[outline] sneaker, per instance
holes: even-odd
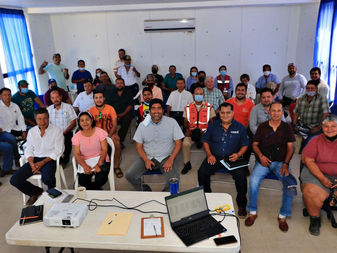
[[[310,221],[309,232],[313,235],[318,236],[320,234],[321,218],[319,217],[310,216]]]
[[[184,165],[184,167],[181,172],[181,174],[187,174],[189,170],[191,170],[192,169],[191,164],[192,163],[188,162]]]

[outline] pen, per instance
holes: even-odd
[[[156,237],[157,235],[156,229],[154,224],[153,226],[155,233]]]

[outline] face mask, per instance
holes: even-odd
[[[154,86],[154,83],[150,83],[152,82],[146,84],[150,87]]]
[[[154,69],[152,69],[152,73],[155,74],[157,74],[158,70]]]
[[[306,90],[306,95],[311,97],[316,95],[316,92],[314,91],[309,91],[311,92],[307,91]]]
[[[195,95],[194,98],[196,102],[202,102],[204,98],[203,99],[203,95]]]
[[[79,68],[80,71],[84,71],[86,69],[84,68]]]
[[[132,65],[130,64],[125,64],[125,67],[130,67]]]
[[[194,78],[195,77],[197,76],[197,72],[191,72],[191,74]]]
[[[330,141],[335,141],[337,139],[337,135],[336,135],[332,137],[330,137],[324,136]]]
[[[264,76],[269,76],[271,72],[269,71],[265,71],[263,72]]]
[[[100,71],[99,73],[96,73],[97,78],[98,77],[102,76],[101,75]]]
[[[225,76],[227,72],[225,70],[221,70],[220,73],[221,75]]]
[[[199,77],[199,82],[204,82],[205,81],[205,77]]]
[[[21,88],[21,92],[25,94],[28,93],[29,89],[27,88]]]

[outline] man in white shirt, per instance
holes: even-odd
[[[113,70],[116,77],[117,79],[117,73],[119,68],[124,65],[124,58],[126,54],[125,50],[121,48],[121,49],[118,50],[118,54],[119,58],[115,63],[115,66]]]
[[[28,134],[25,152],[25,156],[28,162],[21,167],[10,179],[10,183],[19,190],[25,194],[30,196],[25,205],[33,205],[44,190],[34,185],[27,180],[30,177],[35,174],[41,174],[42,182],[47,185],[49,189],[55,187],[56,183],[55,173],[56,171],[56,159],[63,153],[64,145],[64,138],[61,129],[49,123],[49,115],[47,109],[43,108],[39,108],[34,113],[37,126],[31,128]]]
[[[84,91],[79,94],[76,98],[73,104],[74,109],[77,114],[84,111],[89,111],[91,107],[95,106],[95,104],[93,98],[93,93],[92,91],[94,87],[90,81],[88,81],[84,83]]]
[[[185,90],[185,82],[184,78],[180,78],[177,80],[176,87],[177,85],[177,90],[171,92],[167,101],[167,113],[168,115],[176,120],[180,126],[184,126],[184,122],[183,113],[185,109],[185,106],[192,102],[193,102],[193,97],[191,93],[189,91]]]
[[[27,135],[26,127],[22,113],[18,105],[10,101],[12,97],[11,94],[11,90],[7,88],[2,88],[0,91],[0,95],[1,99],[0,104],[0,142],[6,142],[12,145],[13,152],[16,163],[18,165],[20,157],[18,150],[16,138],[20,136],[25,140]],[[12,174],[13,171],[11,169],[12,167],[3,169],[5,170],[0,172],[0,176],[4,176],[6,174]],[[11,165],[13,162],[11,160]]]
[[[47,108],[49,115],[49,119],[52,124],[58,127],[63,131],[65,148],[61,162],[64,168],[69,161],[72,148],[72,144],[71,139],[73,136],[72,130],[76,127],[76,120],[77,116],[72,106],[67,103],[62,102],[62,98],[58,90],[56,90],[51,92],[51,100],[53,104]]]
[[[138,83],[137,82],[137,78],[141,77],[140,76],[140,74],[137,70],[132,64],[131,66],[131,57],[128,55],[127,54],[124,58],[124,65],[123,65],[118,69],[116,77],[118,78],[122,78],[124,80],[125,84],[125,88],[130,91],[133,97],[138,93],[139,89]]]
[[[311,80],[316,81],[318,84],[318,92],[321,96],[326,97],[329,101],[329,86],[325,81],[320,78],[321,76],[321,72],[320,68],[316,67],[315,67],[310,70],[310,74]]]
[[[249,75],[247,74],[242,74],[240,77],[240,81],[246,85],[247,89],[246,97],[251,100],[252,100],[253,103],[255,103],[256,95],[256,91],[255,86],[249,83],[250,79]]]

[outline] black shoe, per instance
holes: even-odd
[[[197,142],[196,145],[197,149],[201,149],[203,147],[203,143],[201,142]]]
[[[4,177],[5,175],[5,173],[1,168],[0,173],[0,177]]]
[[[247,212],[245,207],[239,207],[238,210],[238,214],[239,218],[243,219],[247,216]]]
[[[33,205],[42,194],[43,193],[43,189],[41,188],[39,188],[39,190],[27,200],[26,205],[26,206],[30,206]]]
[[[142,191],[150,191],[151,193],[152,190],[150,186],[146,184],[143,184],[142,187]]]
[[[321,218],[319,217],[310,216],[310,221],[309,232],[313,235],[318,236],[320,234]]]
[[[126,146],[122,143],[120,143],[122,151],[125,147]]]
[[[188,162],[184,165],[184,167],[181,172],[181,174],[185,174],[189,172],[188,171],[192,169],[191,164],[192,163]]]

